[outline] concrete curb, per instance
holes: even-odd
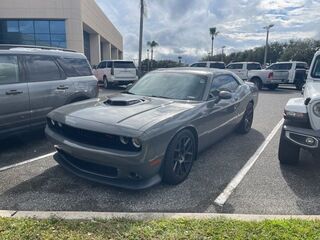
[[[0,211],[0,217],[13,218],[27,218],[44,219],[57,218],[69,220],[84,220],[103,219],[107,220],[111,219],[122,218],[137,220],[146,220],[169,219],[177,219],[181,218],[192,219],[212,219],[223,218],[232,220],[253,221],[273,220],[280,219],[289,219],[312,220],[320,220],[320,215],[259,215],[237,214],[228,214],[206,213],[144,213],[110,212],[78,212],[56,211],[47,211],[49,212],[41,211]]]

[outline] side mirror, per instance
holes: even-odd
[[[219,98],[221,99],[228,100],[226,99],[231,99],[232,97],[232,93],[228,91],[220,91],[219,94]]]
[[[131,89],[133,85],[132,83],[131,83],[127,85],[126,88],[127,91]]]

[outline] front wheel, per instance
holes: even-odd
[[[187,130],[183,130],[177,134],[173,139],[169,145],[166,153],[165,158],[163,170],[163,181],[168,184],[172,185],[176,185],[184,181],[188,176],[191,170],[193,163],[196,158],[197,154],[197,150],[195,137],[191,131]]]
[[[243,134],[248,134],[252,127],[254,114],[254,109],[253,104],[254,103],[250,102],[247,107],[242,119],[237,129],[237,132]]]
[[[261,90],[263,85],[261,79],[260,79],[256,77],[255,76],[252,80],[251,78],[251,82],[255,84],[255,86],[259,89],[257,90]]]
[[[294,165],[298,163],[299,162],[300,148],[299,146],[291,142],[286,138],[284,129],[283,131],[282,129],[279,146],[278,157],[281,164],[292,165]]]
[[[107,89],[109,86],[108,81],[106,76],[104,76],[103,79],[103,84],[105,89]]]

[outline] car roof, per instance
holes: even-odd
[[[133,61],[131,60],[103,60],[100,62],[132,62],[133,64]]]
[[[159,69],[152,72],[160,72],[179,73],[189,73],[203,75],[212,75],[214,76],[222,74],[232,74],[230,71],[222,69],[206,68],[202,68],[184,67],[178,67],[180,68],[175,68]]]
[[[258,62],[231,62],[227,65],[234,64],[245,64],[243,63],[252,64],[261,64]]]
[[[22,55],[26,54],[31,55],[41,55],[58,56],[63,57],[82,58],[86,58],[84,54],[76,52],[70,51],[65,51],[57,49],[44,49],[38,48],[18,47],[12,47],[14,48],[6,49],[0,49],[0,54],[11,54]]]
[[[281,64],[294,63],[299,63],[308,64],[306,62],[300,61],[284,61],[280,62],[272,63],[274,64]]]

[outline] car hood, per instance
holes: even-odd
[[[105,98],[86,101],[68,105],[55,110],[48,115],[54,119],[56,115],[60,119],[65,119],[65,123],[67,123],[67,119],[74,119],[72,120],[79,119],[94,122],[115,127],[123,127],[143,131],[145,126],[150,126],[194,107],[196,105],[192,102],[180,101],[165,99],[124,94],[120,94]]]

